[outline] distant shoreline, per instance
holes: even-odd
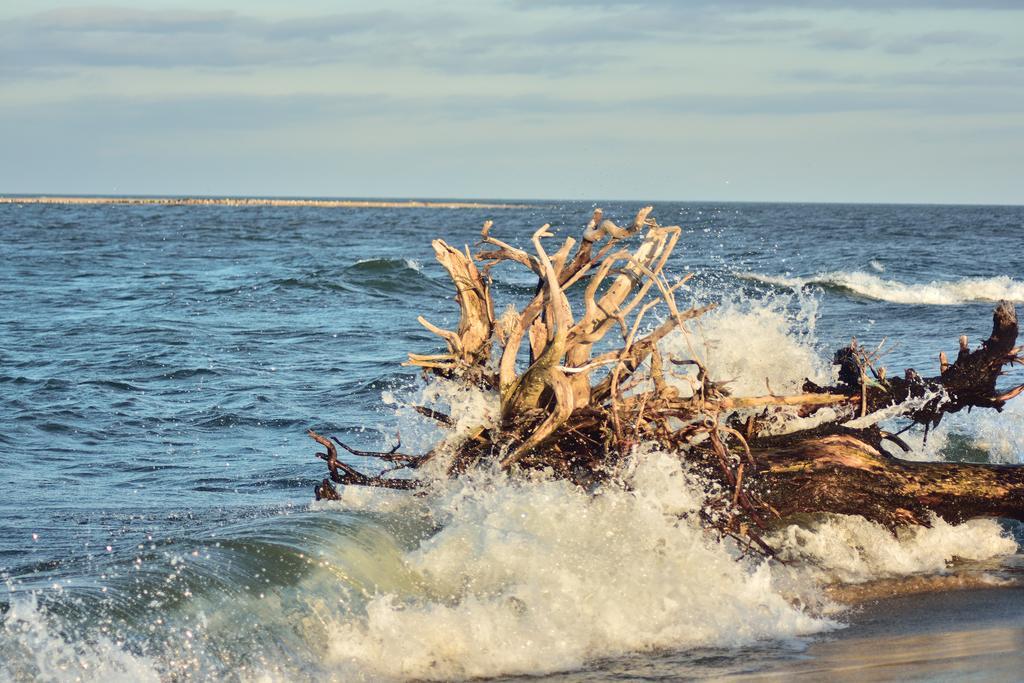
[[[210,197],[89,197],[67,196],[0,196],[0,204],[53,204],[86,205],[111,204],[138,205],[189,206],[197,205],[230,206],[316,207],[327,208],[427,208],[450,209],[509,209],[530,208],[525,204],[399,200],[343,200],[321,199],[220,198]]]

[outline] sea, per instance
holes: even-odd
[[[356,448],[424,453],[443,434],[408,406],[427,403],[469,422],[493,408],[493,398],[427,379],[402,363],[407,352],[438,353],[440,341],[417,322],[418,314],[443,327],[458,323],[452,285],[432,254],[433,238],[474,249],[484,220],[494,220],[492,235],[521,246],[545,222],[558,237],[578,236],[596,206],[623,225],[648,201],[515,201],[511,208],[349,208],[298,206],[0,204],[0,681],[358,681],[486,679],[548,681],[825,678],[945,680],[1019,680],[1024,626],[1020,527],[1010,521],[976,520],[892,533],[860,518],[833,516],[795,521],[770,534],[787,561],[764,562],[707,533],[688,516],[701,492],[677,454],[639,448],[618,485],[587,492],[542,476],[515,481],[489,471],[434,485],[423,494],[342,487],[341,501],[314,503],[313,488],[326,474],[307,429],[335,436]],[[680,305],[719,304],[692,327],[711,374],[738,396],[797,391],[803,379],[830,380],[832,352],[852,340],[878,351],[891,375],[913,366],[924,376],[938,374],[940,350],[955,358],[960,334],[975,345],[988,336],[997,301],[1024,303],[1024,207],[661,202],[651,216],[683,233],[665,272],[691,278],[677,293]],[[914,459],[1024,463],[1024,398],[1000,411],[952,414],[929,434],[907,432]],[[534,293],[533,277],[501,267],[493,272],[495,305],[521,304]],[[376,462],[352,455],[352,464],[372,472]],[[1014,369],[1000,386],[1024,382]]]

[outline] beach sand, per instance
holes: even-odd
[[[412,200],[358,200],[306,199],[186,197],[104,197],[82,196],[2,196],[0,204],[55,204],[78,205],[113,204],[134,205],[197,206],[205,205],[226,206],[317,207],[322,208],[415,208],[466,209],[498,209],[529,208],[530,205],[502,203],[428,201]]]
[[[913,594],[867,602],[847,616],[850,626],[822,637],[793,659],[776,663],[760,671],[729,677],[723,680],[761,681],[799,680],[862,681],[926,680],[931,681],[1024,681],[1024,586],[982,588]]]

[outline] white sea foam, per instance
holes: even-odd
[[[5,619],[0,676],[27,673],[30,679],[156,680],[158,676],[207,677],[227,668],[241,680],[279,681],[312,678],[347,680],[453,679],[572,670],[593,659],[651,650],[741,646],[763,640],[780,640],[838,627],[842,617],[823,595],[822,585],[944,571],[954,558],[983,559],[1014,552],[1016,546],[993,520],[976,520],[956,527],[936,519],[931,529],[912,529],[896,535],[858,517],[830,516],[810,525],[785,527],[767,540],[779,548],[786,565],[739,559],[735,546],[706,532],[696,518],[707,488],[675,456],[659,451],[636,452],[620,486],[610,485],[595,495],[542,475],[523,482],[484,472],[437,488],[424,497],[346,486],[341,502],[315,504],[320,513],[361,511],[353,519],[406,521],[347,526],[343,536],[318,536],[305,563],[310,571],[267,591],[203,592],[181,606],[185,614],[153,613],[152,621],[177,620],[195,631],[194,639],[174,651],[144,656],[128,653],[120,642],[102,638],[68,643],[30,601],[16,603]],[[268,642],[246,634],[255,624],[273,636]]]
[[[932,517],[932,527],[911,527],[899,530],[895,536],[883,526],[858,516],[828,515],[820,520],[806,526],[790,525],[770,537],[769,541],[781,549],[780,558],[797,564],[805,575],[817,575],[820,581],[851,583],[923,573],[943,573],[954,559],[981,560],[1016,552],[1017,544],[994,519],[978,519],[954,526],[937,517]]]
[[[415,390],[407,393],[400,398],[390,391],[383,392],[382,402],[395,408],[395,418],[399,421],[403,442],[408,450],[424,452],[432,448],[438,455],[421,470],[421,474],[430,477],[444,477],[452,451],[448,446],[459,443],[481,427],[490,428],[496,425],[500,414],[500,399],[497,393],[445,379],[436,378]],[[444,430],[439,430],[437,422],[418,413],[410,406],[431,406],[449,417],[453,424]]]
[[[971,433],[974,446],[988,453],[991,462],[1014,464],[1024,464],[1024,405],[1018,400],[1009,403],[1000,414],[994,411],[978,411],[974,416],[974,428]]]
[[[739,559],[735,546],[706,532],[695,518],[706,487],[669,453],[638,452],[627,470],[623,486],[610,486],[595,496],[544,476],[521,482],[482,473],[419,497],[347,487],[342,502],[316,504],[319,512],[363,510],[372,519],[406,519],[410,524],[442,525],[438,532],[412,544],[406,532],[388,532],[389,525],[349,526],[341,537],[320,536],[306,563],[310,570],[279,586],[259,591],[205,592],[182,605],[185,614],[153,613],[152,622],[177,621],[180,642],[172,651],[144,656],[128,652],[117,639],[93,638],[69,643],[30,600],[15,602],[2,627],[0,679],[152,681],[166,676],[208,678],[225,671],[245,681],[456,679],[577,669],[589,660],[652,650],[737,646],[816,633],[843,625],[821,589],[824,584],[944,571],[954,558],[985,559],[1016,550],[995,521],[979,520],[954,527],[936,518],[931,529],[910,529],[896,537],[883,528],[857,517],[831,516],[805,527],[789,526],[769,538],[789,564],[771,564]],[[271,640],[250,635],[256,624]]]
[[[627,479],[631,490],[613,487],[593,497],[563,481],[541,479],[521,484],[486,478],[461,482],[434,500],[435,513],[448,518],[444,528],[405,558],[420,577],[428,600],[381,594],[369,602],[365,619],[336,624],[330,657],[354,675],[444,679],[572,669],[593,658],[653,649],[744,645],[757,640],[817,632],[836,625],[832,620],[800,610],[773,586],[773,571],[768,565],[738,562],[733,548],[706,533],[695,518],[704,490],[681,466],[678,459],[662,453],[639,454]]]
[[[488,476],[460,482],[429,503],[435,514],[447,520],[441,531],[404,557],[422,592],[416,596],[381,593],[368,602],[365,617],[332,623],[330,662],[348,677],[445,679],[573,669],[594,658],[655,649],[681,649],[704,646],[728,647],[813,633],[840,625],[827,609],[810,612],[799,605],[828,606],[820,590],[823,584],[944,571],[954,558],[983,559],[1014,552],[1017,546],[992,520],[977,520],[955,527],[936,518],[931,529],[911,529],[895,537],[887,529],[858,517],[830,516],[808,527],[789,526],[771,538],[791,564],[771,566],[738,559],[735,547],[708,534],[694,518],[705,489],[673,456],[655,451],[636,455],[624,488],[610,487],[594,497],[562,481],[542,479],[519,484]]]
[[[934,281],[924,284],[910,284],[882,278],[877,275],[860,271],[834,271],[807,277],[792,277],[745,273],[737,274],[741,278],[796,290],[815,285],[840,288],[866,298],[904,304],[953,305],[971,302],[992,302],[1002,300],[1024,302],[1024,282],[1006,276],[962,278],[950,281]]]
[[[726,301],[691,325],[689,338],[679,333],[669,335],[661,347],[669,358],[684,359],[697,355],[705,365],[711,378],[733,396],[749,396],[799,393],[806,379],[825,385],[832,381],[833,368],[819,352],[815,331],[819,303],[815,297],[779,294],[762,300],[734,299]],[[759,419],[768,433],[779,434],[809,428],[835,418],[838,414],[837,409],[825,408],[808,417],[799,417],[799,408],[779,406],[771,409]],[[676,377],[668,379],[685,396],[691,393],[690,380],[697,374],[693,365],[671,368]]]
[[[943,390],[926,391],[922,396],[909,398],[901,403],[888,406],[848,421],[844,424],[851,429],[865,429],[924,407],[934,400],[948,400],[948,394]]]
[[[771,391],[780,394],[798,392],[805,379],[823,382],[829,381],[831,369],[816,349],[815,326],[817,315],[817,300],[811,297],[780,296],[760,301],[745,300],[728,300],[690,325],[689,343],[682,334],[674,333],[666,338],[662,348],[672,358],[692,358],[695,353],[705,365],[712,380],[723,385],[734,396],[764,395]],[[687,382],[676,382],[681,389],[690,387]]]
[[[0,681],[74,681],[101,680],[116,683],[143,683],[160,680],[154,660],[144,656],[132,654],[123,649],[123,644],[103,637],[87,642],[69,642],[49,622],[33,597],[15,599],[0,624]]]

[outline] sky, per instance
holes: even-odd
[[[0,4],[0,193],[685,200],[1024,204],[1024,0],[587,0],[401,1],[136,0],[129,5],[15,0]]]

